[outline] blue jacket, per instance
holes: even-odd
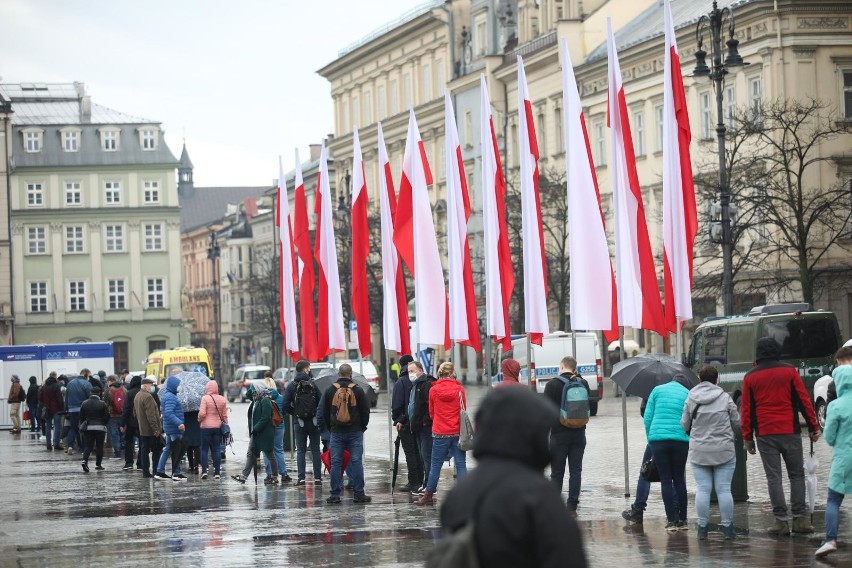
[[[689,393],[688,389],[677,381],[672,381],[654,388],[649,396],[644,415],[644,423],[648,442],[665,441],[676,441],[689,442],[689,437],[681,425],[681,420],[683,409]]]
[[[160,398],[163,418],[163,429],[165,434],[171,436],[183,434],[178,428],[184,421],[184,411],[180,402],[177,397],[177,390],[181,380],[175,376],[170,376],[166,382],[166,387]]]
[[[92,388],[90,382],[81,376],[77,376],[69,382],[66,388],[66,407],[68,412],[73,413],[78,413],[82,404],[90,397]]]
[[[400,423],[403,424],[408,424],[408,406],[412,387],[412,383],[406,370],[399,377],[393,386],[392,393],[392,419],[394,424]]]

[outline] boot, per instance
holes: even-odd
[[[733,524],[726,526],[722,526],[722,532],[724,535],[725,540],[736,540],[736,532]]]
[[[767,532],[772,535],[789,535],[790,530],[787,521],[776,520],[775,523],[767,529]]]
[[[631,505],[631,508],[622,512],[622,517],[626,520],[633,524],[643,524],[643,511],[640,509],[638,509]]]
[[[793,519],[792,532],[795,533],[805,533],[805,534],[814,532],[814,528],[808,520],[804,517],[798,517]]]
[[[433,500],[434,492],[426,490],[422,496],[414,503],[421,506],[434,504],[434,498]]]

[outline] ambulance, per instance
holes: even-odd
[[[157,379],[157,385],[162,384],[170,376],[185,371],[198,371],[203,372],[212,379],[213,375],[209,355],[206,349],[189,346],[178,347],[178,348],[159,350],[152,352],[147,359],[145,369],[145,376],[154,375]]]

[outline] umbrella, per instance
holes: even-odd
[[[810,456],[805,460],[804,467],[806,475],[806,484],[808,503],[808,507],[811,514],[811,523],[813,520],[813,515],[816,497],[817,481],[816,471],[819,464],[818,459],[814,456],[813,445],[813,440],[810,443]]]
[[[399,432],[394,443],[395,447],[393,467],[391,488],[392,494],[393,494],[398,474],[399,464],[399,456],[401,440]]]
[[[201,399],[205,394],[206,385],[211,380],[205,374],[198,372],[185,371],[176,375],[180,380],[180,384],[178,388],[177,396],[185,412],[199,411]]]
[[[317,378],[313,379],[314,383],[323,394],[339,377],[337,369],[330,368],[322,370]],[[357,385],[361,387],[365,392],[369,393],[368,389],[373,390],[363,375],[353,371],[352,376],[352,381]]]
[[[326,451],[322,453],[320,458],[322,463],[326,467],[326,471],[330,473],[331,467],[331,451],[330,446]],[[351,455],[348,450],[344,450],[343,454],[342,467],[342,472],[345,471],[348,466],[351,459]]]
[[[626,393],[647,399],[654,387],[669,382],[677,375],[684,375],[690,383],[690,388],[698,384],[699,380],[691,369],[678,362],[670,355],[654,353],[652,354],[645,354],[619,362],[614,366],[611,378],[613,382],[620,386]]]

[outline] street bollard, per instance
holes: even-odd
[[[744,442],[741,434],[737,434],[735,438],[735,448],[736,464],[731,486],[732,497],[735,502],[744,502],[749,500],[748,490],[747,471],[746,467],[747,453],[744,447]]]

